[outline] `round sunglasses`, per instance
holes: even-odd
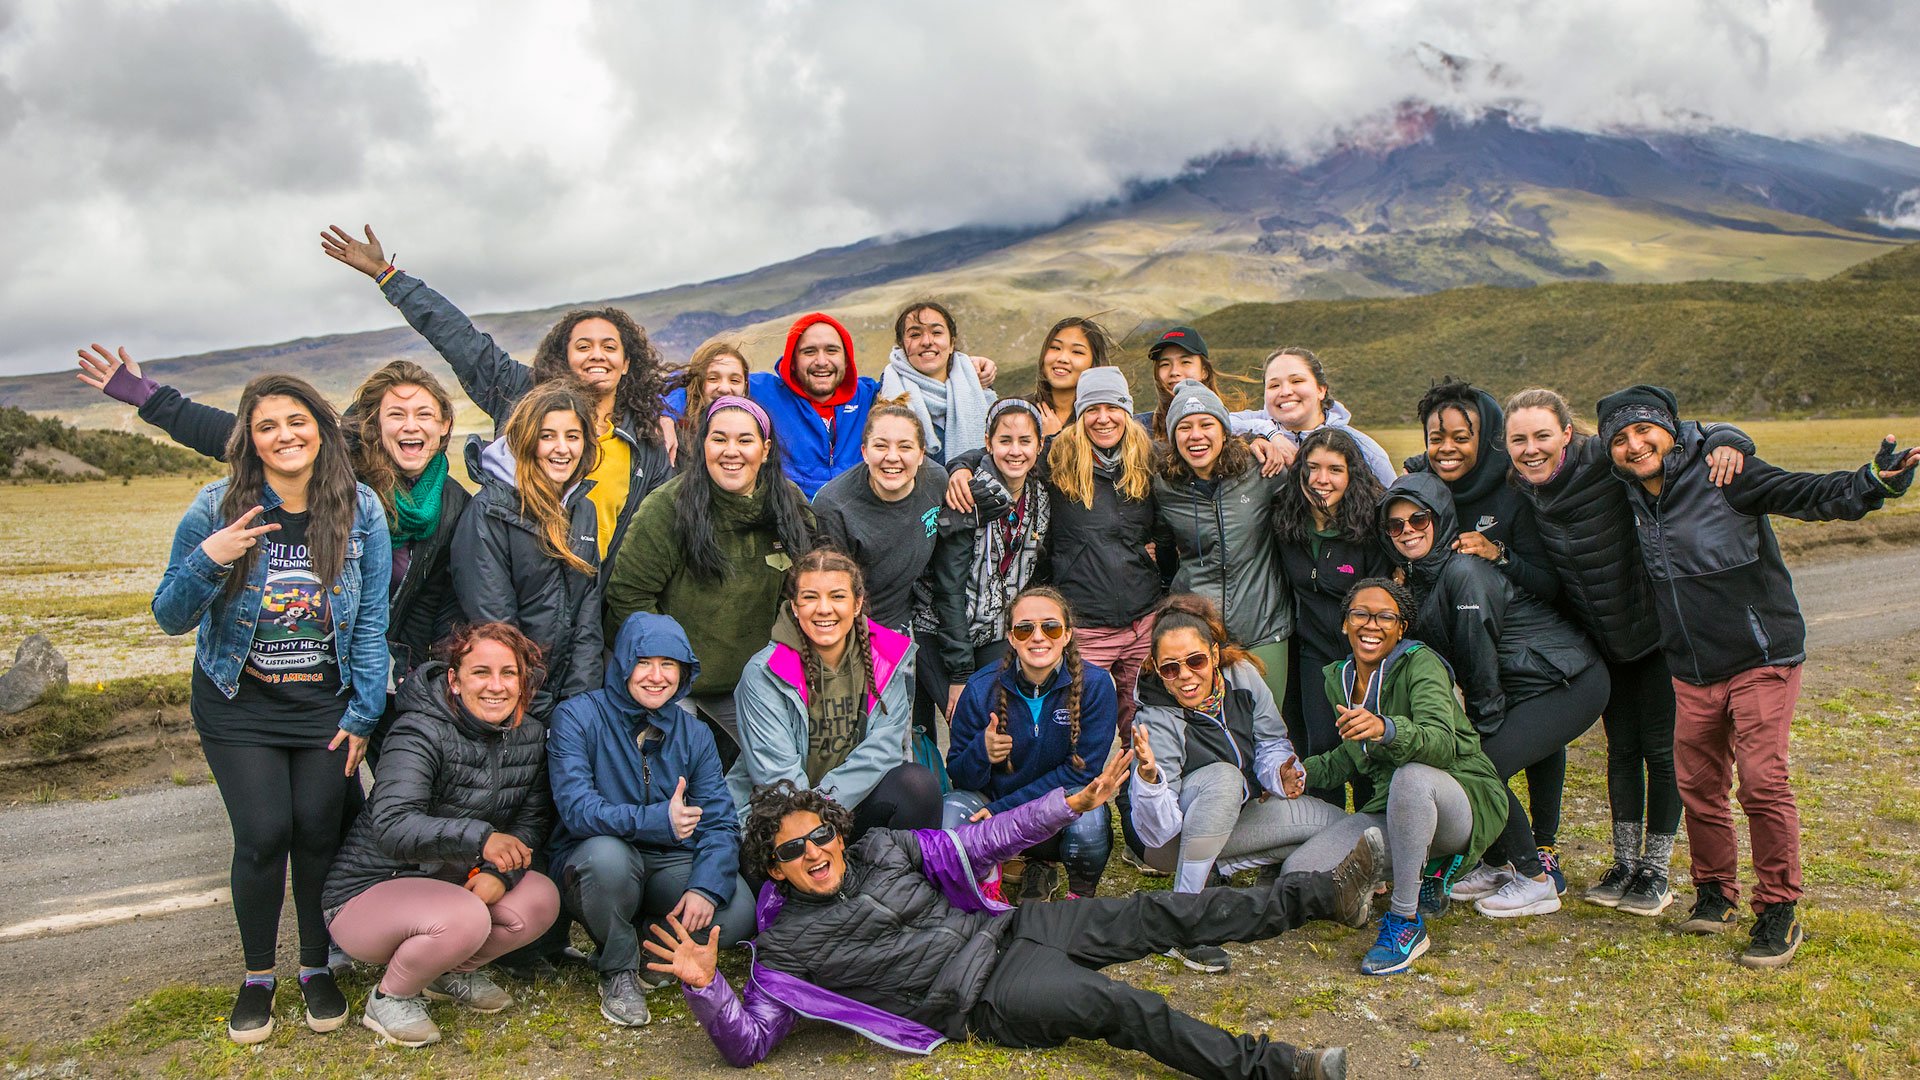
[[[1422,510],[1413,513],[1406,517],[1390,517],[1385,520],[1384,526],[1386,534],[1390,537],[1397,538],[1410,529],[1416,532],[1425,530],[1433,519],[1433,512]]]

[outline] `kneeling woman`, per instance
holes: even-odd
[[[1117,718],[1113,680],[1103,669],[1083,663],[1074,642],[1074,626],[1065,600],[1051,588],[1035,587],[1021,593],[1010,607],[1009,656],[969,679],[952,719],[952,740],[946,766],[957,787],[945,800],[944,826],[948,828],[1008,811],[1059,789],[1082,788],[1101,772],[1114,740]],[[1110,854],[1112,841],[1108,809],[1102,805],[1023,853],[1029,864],[1029,895],[1043,895],[1031,862],[1062,863],[1066,872],[1070,900],[1094,895]]]
[[[1436,856],[1447,867],[1475,858],[1503,829],[1508,796],[1456,697],[1449,668],[1433,650],[1408,637],[1416,604],[1406,588],[1382,577],[1359,581],[1347,595],[1345,627],[1352,653],[1348,659],[1325,667],[1324,680],[1328,700],[1335,706],[1342,743],[1304,763],[1308,785],[1335,788],[1362,774],[1371,780],[1372,798],[1359,810],[1305,844],[1282,865],[1285,873],[1337,865],[1369,828],[1383,829],[1391,861],[1393,892],[1376,941],[1361,963],[1362,974],[1383,975],[1404,971],[1429,948],[1422,910],[1445,911],[1445,874],[1426,883],[1422,870]]]
[[[1133,738],[1137,764],[1132,783],[1132,816],[1151,866],[1174,875],[1175,892],[1198,892],[1217,866],[1223,876],[1242,869],[1276,863],[1344,814],[1341,809],[1304,795],[1304,776],[1257,658],[1233,643],[1212,604],[1194,595],[1175,595],[1155,615],[1149,668],[1139,676],[1139,704]],[[1194,970],[1222,972],[1230,965],[1225,951],[1213,945],[1180,950],[1179,958]]]
[[[866,615],[866,591],[859,568],[850,557],[831,549],[817,549],[799,558],[788,572],[770,644],[750,658],[734,692],[742,752],[727,778],[736,804],[745,808],[754,788],[782,780],[820,791],[853,810],[853,832],[856,837],[871,828],[938,828],[941,817],[940,781],[929,769],[911,761],[907,735],[912,705],[914,644],[908,638],[871,622]]]
[[[523,633],[504,623],[486,623],[460,631],[451,641],[447,662],[424,664],[398,697],[400,715],[386,738],[372,794],[334,862],[323,899],[333,940],[358,961],[388,966],[367,1000],[363,1023],[389,1041],[414,1048],[439,1040],[439,1030],[426,1013],[425,998],[455,1001],[481,1012],[498,1012],[513,1002],[479,967],[534,940],[552,924],[560,907],[556,887],[529,866],[552,821],[542,725],[528,714],[539,671],[539,650]]]

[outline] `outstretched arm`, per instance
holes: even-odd
[[[136,408],[142,420],[157,427],[182,446],[216,460],[225,460],[226,446],[237,420],[232,413],[193,401],[176,389],[146,377],[124,346],[112,351],[97,343],[78,352],[80,370],[75,377],[109,397]]]
[[[744,1001],[734,992],[723,975],[717,971],[718,927],[708,927],[704,943],[696,939],[677,918],[669,914],[666,927],[655,925],[652,931],[656,939],[642,942],[652,958],[647,969],[679,978],[691,1012],[729,1064],[743,1069],[763,1060],[792,1029],[795,1013],[763,992],[750,978]]]

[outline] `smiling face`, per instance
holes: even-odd
[[[1661,476],[1664,457],[1675,445],[1674,435],[1662,427],[1648,422],[1638,422],[1629,425],[1615,435],[1609,445],[1613,463],[1623,472],[1639,480],[1645,481]]]
[[[1173,444],[1179,454],[1196,475],[1203,479],[1209,478],[1214,465],[1225,446],[1226,432],[1216,417],[1206,414],[1196,414],[1182,419],[1176,424],[1173,434]]]
[[[573,478],[585,455],[586,435],[579,416],[571,410],[555,410],[547,413],[541,420],[535,448],[535,460],[544,475],[557,486],[564,488]]]
[[[862,445],[863,459],[867,465],[870,487],[880,499],[887,502],[896,502],[910,495],[925,455],[915,423],[905,417],[889,415],[875,418]]]
[[[403,383],[386,390],[378,406],[379,434],[381,447],[398,472],[411,481],[423,472],[434,455],[444,449],[450,429],[450,422],[442,413],[437,402],[427,389],[415,383]]]
[[[838,570],[803,572],[797,580],[792,605],[794,618],[803,634],[822,653],[835,654],[848,641],[861,605],[850,574]]]
[[[989,438],[988,452],[1000,477],[1006,482],[1016,484],[1024,480],[1037,462],[1041,443],[1040,435],[1031,415],[1025,412],[1009,412],[999,419]]]
[[[1090,406],[1082,412],[1080,421],[1090,441],[1097,447],[1104,450],[1110,450],[1119,445],[1124,437],[1126,426],[1130,419],[1129,414],[1118,405],[1101,403]]]
[[[815,896],[830,896],[839,890],[845,875],[845,838],[837,834],[823,846],[808,840],[802,857],[786,862],[775,861],[768,869],[768,877],[783,882],[800,893]],[[810,811],[796,810],[786,815],[781,821],[774,838],[774,847],[809,835],[822,826],[822,818]]]
[[[671,701],[679,686],[682,670],[681,662],[668,657],[641,657],[636,660],[626,687],[632,699],[644,708],[658,710]]]
[[[613,393],[621,377],[625,376],[629,363],[618,328],[610,320],[594,317],[582,319],[574,325],[568,340],[567,357],[570,370],[599,397],[603,398]]]
[[[1071,326],[1059,330],[1048,342],[1041,359],[1041,374],[1049,388],[1058,392],[1070,391],[1077,387],[1079,376],[1093,365],[1093,348],[1086,333],[1081,327]]]
[[[1365,665],[1376,666],[1388,655],[1404,636],[1403,614],[1387,590],[1367,587],[1356,594],[1345,616],[1345,629],[1355,659]]]
[[[1180,626],[1161,635],[1154,642],[1151,662],[1167,688],[1182,707],[1193,708],[1199,705],[1213,689],[1218,663],[1218,650],[1216,645],[1198,630]],[[1180,661],[1179,670],[1169,679],[1167,665],[1173,661]],[[1189,662],[1197,655],[1206,659],[1197,669]]]
[[[815,323],[804,331],[795,346],[791,369],[802,390],[815,401],[825,401],[833,395],[845,378],[848,362],[846,347],[836,330],[827,323]]]
[[[1562,427],[1554,410],[1542,407],[1528,407],[1515,410],[1507,416],[1506,427],[1507,448],[1517,473],[1528,483],[1538,485],[1546,482],[1559,467],[1572,435],[1571,425]]]
[[[709,477],[717,487],[734,494],[747,494],[754,490],[759,472],[766,459],[768,446],[754,418],[742,408],[723,408],[712,416],[703,450]]]
[[[311,410],[295,398],[281,395],[267,395],[258,399],[249,418],[249,430],[253,449],[262,462],[269,482],[279,489],[290,489],[289,485],[302,485],[310,474],[322,444],[319,429]]]
[[[1434,541],[1434,524],[1430,513],[1409,500],[1396,499],[1389,502],[1383,512],[1383,521],[1390,530],[1397,519],[1405,522],[1398,536],[1389,535],[1388,541],[1399,554],[1410,561],[1417,561],[1430,552]]]
[[[1323,514],[1329,514],[1337,509],[1345,495],[1350,477],[1349,463],[1344,455],[1325,447],[1318,447],[1308,454],[1300,479],[1310,499]]]
[[[1162,394],[1170,396],[1181,381],[1188,379],[1205,382],[1208,375],[1207,359],[1176,345],[1162,345],[1154,355],[1153,360],[1156,382]]]
[[[746,362],[740,357],[723,354],[712,359],[707,368],[701,384],[701,400],[709,402],[723,396],[747,396],[748,383]]]
[[[1320,386],[1305,358],[1290,354],[1282,354],[1273,358],[1266,366],[1264,388],[1266,409],[1270,417],[1290,431],[1310,431],[1325,424],[1326,389]]]
[[[488,638],[477,638],[458,664],[448,672],[450,690],[473,716],[488,724],[499,725],[512,719],[521,699],[522,673],[513,650],[501,642]]]
[[[1066,614],[1058,603],[1046,596],[1028,596],[1019,600],[1009,613],[1007,639],[1016,656],[1027,679],[1037,684],[1045,680],[1060,662],[1073,635]],[[1049,624],[1056,624],[1060,634],[1058,638],[1048,637]],[[1023,641],[1018,636],[1019,631],[1027,634]]]
[[[938,311],[927,307],[908,313],[902,332],[900,345],[911,365],[922,374],[938,380],[946,380],[954,348],[952,329]]]
[[[1458,405],[1447,405],[1435,410],[1427,419],[1425,427],[1427,460],[1432,471],[1444,481],[1452,483],[1467,475],[1477,463],[1479,444],[1478,434],[1479,416]]]

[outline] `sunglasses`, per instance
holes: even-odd
[[[1189,669],[1197,675],[1205,675],[1212,665],[1211,657],[1206,652],[1195,652],[1184,659],[1172,658],[1159,662],[1155,669],[1163,681],[1171,682],[1179,676],[1183,668]]]
[[[1026,642],[1037,632],[1044,634],[1047,639],[1056,641],[1062,638],[1066,630],[1065,624],[1058,620],[1049,619],[1041,622],[1024,621],[1010,626],[1010,636],[1016,642]]]
[[[791,839],[776,846],[772,851],[777,863],[787,863],[798,859],[803,856],[809,843],[822,848],[833,840],[837,834],[836,828],[831,824],[823,824],[804,836]]]
[[[1397,538],[1410,529],[1416,532],[1423,531],[1431,523],[1433,516],[1432,512],[1422,510],[1413,513],[1407,517],[1391,517],[1385,520],[1385,531],[1388,536]]]
[[[1404,623],[1404,617],[1397,612],[1389,611],[1372,612],[1361,609],[1352,609],[1346,612],[1347,623],[1355,627],[1362,627],[1372,624],[1390,630]]]

